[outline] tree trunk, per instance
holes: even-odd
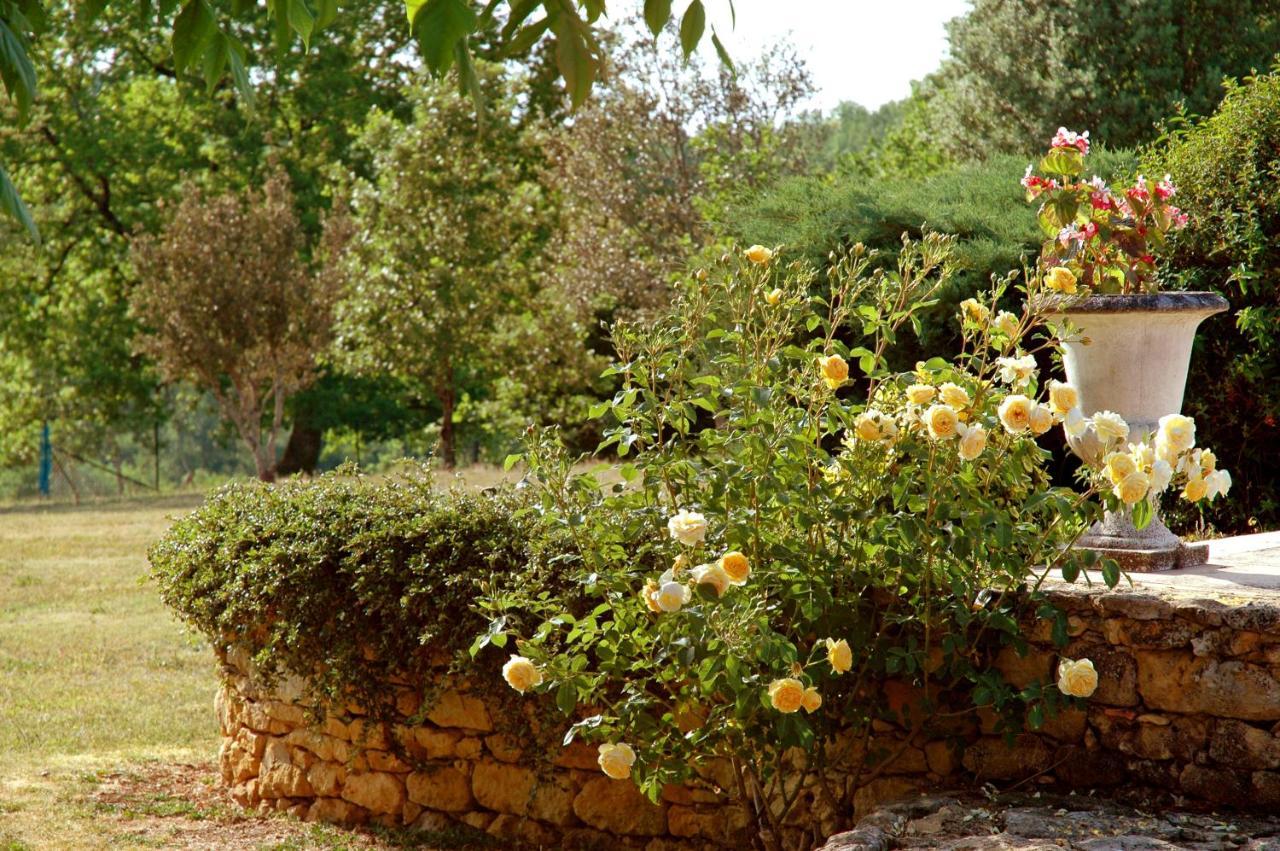
[[[449,387],[441,391],[442,414],[439,450],[443,465],[447,469],[453,469],[456,465],[455,437],[453,420],[455,405],[455,392],[453,386]]]
[[[277,468],[278,475],[285,476],[301,473],[313,474],[316,470],[323,445],[323,433],[306,422],[299,416],[294,421],[293,428]]]

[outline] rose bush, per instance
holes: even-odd
[[[529,661],[572,724],[567,735],[630,748],[635,758],[623,768],[602,750],[602,767],[612,776],[631,776],[650,796],[719,760],[728,761],[736,791],[752,804],[763,845],[776,848],[816,841],[851,815],[849,791],[875,777],[892,755],[864,746],[874,721],[904,726],[908,743],[987,706],[1011,729],[1025,721],[1035,727],[1065,703],[1091,692],[1082,669],[1062,681],[1012,688],[990,664],[1002,646],[1022,647],[1018,617],[1033,612],[1065,643],[1066,618],[1043,600],[1039,582],[1054,567],[1073,581],[1085,567],[1099,568],[1110,586],[1120,578],[1115,565],[1069,545],[1122,492],[1101,469],[1089,472],[1081,493],[1050,486],[1037,436],[1054,425],[1114,437],[1124,423],[1085,420],[1070,385],[1040,380],[1033,355],[1057,348],[1030,313],[995,312],[1009,280],[959,310],[964,349],[953,361],[934,357],[906,375],[889,372],[887,354],[948,279],[952,239],[933,235],[905,245],[888,270],[860,246],[831,262],[823,296],[810,296],[819,273],[775,250],[731,254],[696,274],[669,315],[651,325],[616,328],[618,394],[595,412],[611,421],[604,445],[621,455],[620,481],[607,487],[592,473],[581,473],[551,433],[533,433],[526,444],[526,483],[544,521],[573,543],[559,562],[568,581],[584,589],[588,607],[569,612],[553,598],[510,592],[480,602]],[[783,826],[804,796],[822,813],[806,836]],[[890,703],[884,684],[893,681],[912,690],[911,707]],[[472,647],[478,654],[496,633],[492,629]]]

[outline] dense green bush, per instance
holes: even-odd
[[[485,494],[434,491],[425,472],[376,481],[341,470],[310,481],[268,486],[255,482],[234,483],[214,493],[201,508],[179,521],[148,554],[164,600],[220,650],[246,649],[267,679],[287,671],[310,672],[322,695],[341,702],[352,697],[382,716],[388,696],[387,683],[399,677],[416,684],[442,651],[455,655],[487,629],[487,620],[477,614],[472,602],[483,594],[498,596],[518,585],[527,593],[556,590],[547,562],[531,543],[535,523],[518,492],[506,490]]]
[[[956,346],[953,318],[958,303],[990,285],[992,275],[1001,276],[1021,267],[1023,255],[1034,259],[1043,238],[1019,181],[1033,156],[996,156],[984,162],[951,168],[920,180],[810,177],[785,181],[740,210],[724,224],[729,234],[745,244],[784,245],[789,256],[799,255],[815,266],[824,266],[831,251],[841,251],[856,243],[886,250],[886,257],[894,257],[903,232],[917,238],[927,229],[957,236],[953,259],[955,269],[935,308],[923,314],[923,348],[930,353]],[[1132,152],[1097,151],[1090,163],[1107,180],[1129,174],[1136,160]]]
[[[1232,500],[1217,502],[1208,517],[1220,531],[1274,528],[1280,520],[1280,456],[1273,450],[1280,438],[1280,230],[1280,74],[1274,73],[1232,85],[1215,115],[1180,128],[1144,154],[1143,166],[1150,175],[1170,173],[1179,190],[1175,200],[1191,217],[1191,225],[1171,238],[1164,285],[1171,288],[1219,291],[1231,301],[1232,311],[1206,321],[1198,337],[1184,408],[1201,424],[1206,442],[1212,443],[1236,479]]]

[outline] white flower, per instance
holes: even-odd
[[[695,546],[705,539],[707,524],[705,517],[699,513],[682,510],[668,520],[668,529],[671,537],[686,546]]]
[[[1048,383],[1049,404],[1053,412],[1060,416],[1064,416],[1079,405],[1079,395],[1077,389],[1070,384],[1051,379]]]
[[[1044,405],[1037,404],[1032,410],[1029,423],[1032,433],[1038,436],[1047,432],[1052,428],[1053,422],[1053,415],[1050,409]]]
[[[1106,443],[1116,443],[1124,441],[1129,435],[1129,426],[1121,416],[1111,411],[1101,411],[1094,414],[1092,418],[1092,425],[1100,440]]]
[[[605,774],[611,778],[617,780],[627,779],[630,775],[636,756],[633,749],[625,743],[607,743],[599,745],[598,752],[598,763]]]
[[[1189,450],[1195,445],[1195,424],[1192,418],[1179,414],[1170,414],[1160,418],[1157,442],[1163,442],[1176,452],[1181,453]]]
[[[1174,471],[1170,464],[1165,459],[1157,459],[1152,463],[1151,482],[1151,490],[1155,493],[1160,493],[1167,489],[1172,479]]]
[[[732,583],[731,578],[720,564],[712,563],[699,566],[692,571],[692,577],[696,583],[710,585],[715,591],[717,597],[721,597]]]
[[[1096,690],[1098,683],[1098,674],[1091,660],[1085,659],[1075,661],[1064,658],[1060,661],[1058,669],[1058,688],[1065,695],[1084,698],[1091,696]]]
[[[1025,355],[1020,357],[1000,357],[996,359],[996,363],[999,368],[998,377],[1001,382],[1011,385],[1028,381],[1036,372],[1036,363],[1034,357],[1030,355]]]
[[[512,688],[523,694],[529,689],[538,685],[544,680],[541,672],[529,658],[513,654],[503,666],[502,673],[505,680]]]
[[[1063,422],[1064,431],[1069,435],[1078,437],[1084,433],[1088,426],[1088,422],[1079,408],[1074,408],[1067,412]]]
[[[1208,489],[1206,496],[1210,500],[1218,496],[1226,496],[1230,489],[1232,484],[1231,476],[1228,471],[1219,469],[1212,472],[1205,476],[1205,483]]]
[[[668,579],[661,584],[655,596],[657,604],[664,612],[672,613],[679,611],[690,598],[691,593],[689,588],[683,583]]]
[[[976,459],[983,451],[987,443],[988,433],[981,424],[975,424],[971,426],[960,424],[957,431],[960,435],[959,446],[959,453],[962,459],[968,461]]]

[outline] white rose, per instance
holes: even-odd
[[[1050,409],[1044,405],[1036,405],[1032,410],[1029,423],[1032,433],[1038,436],[1047,432],[1053,427],[1053,415]]]
[[[1092,418],[1092,425],[1100,440],[1106,443],[1116,443],[1124,441],[1129,435],[1129,426],[1121,416],[1111,411],[1101,411],[1094,414]]]
[[[1058,669],[1058,688],[1063,694],[1074,697],[1087,698],[1095,692],[1098,684],[1098,674],[1091,660],[1085,659],[1074,661],[1065,658],[1060,661]]]
[[[662,611],[670,613],[679,611],[690,598],[691,593],[689,588],[683,583],[669,580],[664,582],[659,588],[655,596],[656,603]]]
[[[707,530],[707,523],[704,516],[699,513],[682,510],[668,520],[668,529],[671,537],[686,546],[695,546],[704,540]]]
[[[995,360],[998,367],[998,377],[1001,382],[1012,385],[1027,382],[1036,372],[1036,363],[1034,357],[1030,355],[1025,355],[1021,357],[1000,357]]]
[[[1069,410],[1065,416],[1063,423],[1064,430],[1069,436],[1077,437],[1083,434],[1087,428],[1088,422],[1078,407]]]
[[[627,779],[630,775],[636,756],[633,749],[625,743],[607,743],[599,745],[598,752],[598,763],[605,774],[611,778],[617,780]]]
[[[1165,459],[1157,459],[1152,463],[1151,484],[1151,490],[1155,493],[1161,493],[1166,490],[1171,482],[1174,472],[1172,467]]]
[[[1064,417],[1073,409],[1077,408],[1079,404],[1079,395],[1077,389],[1070,384],[1051,379],[1048,384],[1049,398],[1049,404],[1054,413]]]
[[[971,426],[963,426],[960,432],[959,453],[962,459],[968,461],[976,459],[983,451],[987,443],[988,433],[982,425],[976,424]]]
[[[710,585],[715,591],[717,597],[721,597],[732,583],[730,576],[719,563],[701,565],[692,571],[693,578],[696,583]]]
[[[999,406],[998,415],[1001,422],[1010,433],[1020,433],[1026,431],[1030,426],[1033,407],[1034,403],[1026,395],[1014,394],[1006,397]]]
[[[511,687],[521,693],[525,693],[529,689],[538,685],[544,680],[541,672],[529,658],[513,654],[504,665],[502,671],[503,677]]]
[[[1231,476],[1227,470],[1223,469],[1219,469],[1209,473],[1205,478],[1205,483],[1207,487],[1207,498],[1211,500],[1218,496],[1226,496],[1230,489],[1232,484]]]

